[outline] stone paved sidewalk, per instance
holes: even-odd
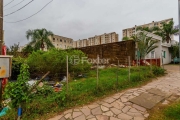
[[[141,94],[148,93],[150,89],[154,89],[155,88],[160,90],[170,96],[162,101],[161,100],[162,104],[166,104],[170,102],[168,101],[174,100],[178,98],[180,98],[176,96],[180,96],[180,72],[172,71],[167,71],[169,72],[166,76],[158,78],[154,81],[146,85],[139,88],[131,89],[128,90],[120,93],[118,93],[110,97],[104,99],[100,101],[95,102],[89,105],[83,106],[75,109],[71,109],[66,111],[62,114],[48,120],[142,120],[146,119],[149,115],[146,108],[133,103],[129,101],[136,97],[140,96]],[[173,96],[175,95],[176,97]]]

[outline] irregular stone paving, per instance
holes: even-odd
[[[158,78],[154,81],[146,85],[139,88],[131,89],[128,90],[120,93],[118,93],[110,97],[104,99],[100,101],[95,102],[89,105],[83,106],[75,109],[71,109],[66,111],[62,114],[53,118],[49,119],[50,120],[142,120],[146,119],[149,115],[146,108],[139,106],[128,101],[142,94],[143,93],[148,93],[148,89],[149,90],[153,88],[159,89],[167,94],[172,94],[177,96],[179,95],[180,97],[180,72],[171,71],[167,71],[169,72],[166,76]],[[175,100],[173,96],[166,98],[162,104],[168,104],[170,100]]]

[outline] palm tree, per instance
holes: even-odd
[[[145,31],[153,33],[163,38],[162,39],[163,41],[161,42],[167,41],[165,42],[169,43],[171,40],[171,36],[179,32],[179,29],[174,28],[174,22],[172,20],[168,23],[164,22],[160,23],[162,24],[162,28],[160,28],[156,26],[150,28],[148,27],[138,27],[137,30]]]
[[[26,35],[27,39],[31,38],[31,42],[28,44],[35,47],[34,48],[35,50],[39,50],[41,47],[42,52],[44,50],[45,44],[47,45],[47,49],[54,47],[54,46],[51,42],[49,38],[50,37],[54,36],[52,35],[54,34],[50,31],[47,31],[47,30],[43,28],[43,29],[28,30],[26,33]]]
[[[155,28],[153,27],[149,28],[151,27],[146,27],[140,26],[135,29],[138,31],[145,31],[153,33],[151,32],[153,32]]]
[[[146,33],[144,32],[140,32],[136,35],[132,36],[132,39],[137,43],[138,49],[139,49],[141,58],[143,58],[149,53],[153,50],[159,46],[154,45],[159,41],[153,39],[152,37],[148,37]]]
[[[153,34],[155,34],[162,37],[162,40],[167,42],[167,43],[171,42],[171,36],[179,32],[179,29],[174,28],[174,23],[172,20],[168,23],[164,22],[162,23],[163,27],[162,28],[156,27],[155,27],[154,31],[155,29],[155,33]]]

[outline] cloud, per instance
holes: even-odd
[[[37,15],[25,21],[17,23],[4,23],[5,37],[5,42],[8,46],[18,42],[22,45],[26,44],[28,41],[25,36],[28,29],[45,28],[48,30],[53,31],[55,34],[71,38],[75,40],[87,38],[92,36],[110,32],[118,32],[120,40],[122,36],[122,29],[151,22],[153,21],[157,21],[170,18],[174,18],[175,23],[178,24],[178,11],[177,0],[116,0],[54,0],[53,2]],[[4,18],[5,21],[16,21],[27,17],[38,11],[40,9],[47,3],[51,0],[35,0],[31,4],[26,7],[18,12],[10,16]],[[4,14],[7,14],[16,10],[24,5],[31,0],[27,0],[14,8],[4,11]],[[5,8],[8,8],[19,2],[21,0],[16,0]],[[9,2],[12,0],[6,0],[4,4]]]

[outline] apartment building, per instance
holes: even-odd
[[[53,35],[52,37],[49,37],[50,40],[55,47],[55,48],[62,49],[77,48],[91,46],[97,45],[110,43],[114,42],[118,42],[118,34],[117,34],[114,32],[110,33],[106,34],[106,33],[102,35],[96,35],[93,37],[87,38],[89,39],[85,39],[74,41],[73,39],[57,35]],[[45,43],[44,47],[44,51],[48,51],[47,46]],[[26,46],[21,47],[23,48]]]
[[[114,42],[118,42],[118,38],[119,38],[118,34],[117,34],[114,32],[110,33],[105,33],[101,35],[95,35],[94,37],[90,37],[87,39],[80,40],[74,41],[73,46],[75,48],[77,48],[84,47],[97,45],[110,43]]]
[[[64,49],[73,48],[73,39],[61,36],[56,35],[52,35],[54,36],[50,37],[50,41],[52,42],[55,47],[55,48]]]
[[[136,31],[136,28],[139,27],[145,27],[143,28],[147,27],[151,28],[152,27],[157,26],[161,28],[162,28],[162,23],[164,22],[168,23],[170,21],[174,19],[172,18],[168,19],[167,19],[159,21],[153,21],[150,23],[142,25],[136,26],[135,24],[135,26],[131,28],[123,29],[122,33],[123,35],[123,37],[130,37],[134,35]]]

